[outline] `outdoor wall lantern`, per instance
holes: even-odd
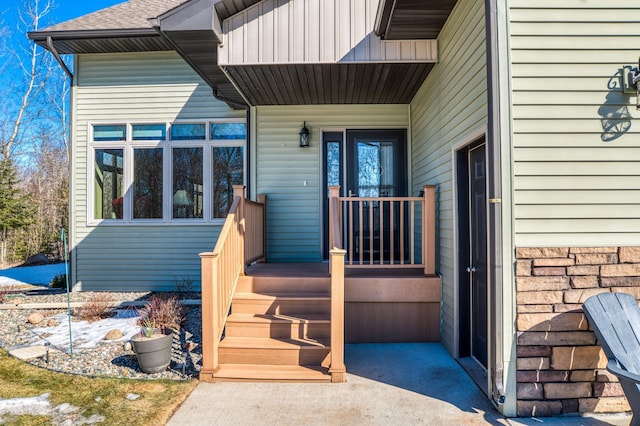
[[[309,130],[306,126],[306,122],[307,121],[303,122],[303,126],[301,129],[299,134],[300,138],[300,147],[309,147],[309,140],[310,134]]]
[[[624,66],[622,69],[622,88],[624,93],[630,94],[634,94],[637,96],[636,107],[640,111],[640,58],[638,67]]]

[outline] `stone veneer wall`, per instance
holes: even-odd
[[[624,247],[566,248],[516,248],[517,355],[517,410],[519,416],[547,416],[575,412],[614,412],[629,411],[630,407],[616,378],[605,370],[607,361],[592,332],[582,311],[582,304],[588,297],[601,292],[628,292],[640,300],[640,247]]]

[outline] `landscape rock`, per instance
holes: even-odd
[[[38,324],[44,321],[44,317],[41,313],[35,312],[28,315],[27,320],[30,324]]]
[[[115,340],[119,339],[123,337],[123,334],[121,330],[117,329],[111,329],[105,336],[105,340]]]
[[[124,351],[128,351],[132,350],[132,345],[130,341],[128,341],[124,343],[123,348]]]
[[[51,318],[53,319],[49,319],[46,324],[49,327],[54,327],[58,325],[58,323],[55,319]]]

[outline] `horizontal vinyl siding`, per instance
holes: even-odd
[[[388,62],[437,62],[437,42],[433,40],[382,41],[373,31],[379,0],[265,0],[223,21],[223,43],[219,48],[219,64],[224,65],[307,63]]]
[[[193,281],[196,290],[200,285],[200,261],[197,253],[213,250],[220,227],[215,225],[87,226],[87,125],[93,121],[106,121],[119,122],[131,120],[168,122],[175,120],[226,117],[243,117],[245,113],[231,110],[227,105],[214,99],[209,88],[176,53],[153,53],[78,55],[77,81],[74,116],[75,131],[73,142],[74,191],[72,198],[74,229],[72,245],[76,259],[75,278],[83,290],[176,290],[175,281],[188,276]]]
[[[570,0],[561,2],[524,0],[511,1],[510,10],[513,114],[515,233],[516,246],[604,246],[635,245],[640,239],[640,126],[636,121],[640,116],[635,107],[636,97],[624,94],[618,89],[620,82],[618,71],[621,66],[637,63],[639,36],[640,5],[625,1]],[[613,131],[604,131],[610,125]]]
[[[267,261],[321,261],[321,228],[322,212],[321,197],[322,173],[321,130],[360,128],[408,128],[408,105],[354,105],[346,106],[329,105],[323,106],[256,107],[257,133],[257,193],[267,194]],[[304,121],[311,132],[310,147],[300,149],[298,135]]]
[[[417,193],[424,184],[437,184],[437,214],[436,266],[443,279],[442,305],[442,342],[453,353],[455,342],[455,320],[456,304],[454,277],[455,260],[454,245],[454,207],[452,147],[457,144],[467,135],[485,126],[487,121],[487,95],[484,2],[476,0],[459,1],[439,37],[440,55],[439,61],[411,103],[413,184],[412,192]],[[455,78],[462,72],[466,78]]]

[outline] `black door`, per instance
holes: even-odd
[[[481,144],[469,151],[469,160],[470,216],[469,227],[470,243],[470,263],[468,272],[470,276],[471,298],[471,355],[479,361],[483,366],[487,367],[488,333],[488,316],[487,307],[488,303],[487,280],[487,261],[486,254],[487,250],[486,207],[487,203],[486,188],[486,170],[485,145]]]
[[[328,185],[342,185],[341,195],[357,197],[390,197],[407,195],[406,138],[406,130],[346,130],[346,147],[342,142],[342,133],[330,132],[323,133],[324,157],[324,221],[326,230],[328,225],[327,191]],[[363,207],[363,233],[358,231],[352,236],[348,235],[347,238],[354,238],[354,258],[360,257],[359,238],[363,239],[363,256],[367,262],[372,255],[375,261],[380,260],[379,245],[375,243],[383,236],[383,250],[389,251],[389,224],[379,223],[379,202],[364,202]],[[394,251],[399,252],[399,236],[396,225]],[[386,202],[383,217],[389,217],[389,206]],[[328,256],[327,239],[325,235],[324,256]],[[374,220],[370,223],[369,209],[373,210]],[[369,247],[375,247],[377,252],[373,254]],[[354,223],[354,228],[359,229],[360,223]],[[343,179],[343,169],[346,169],[346,179]],[[395,212],[394,218],[398,221],[399,213]],[[372,233],[374,240],[370,246]],[[394,259],[399,260],[397,254]],[[368,232],[373,228],[373,233]]]
[[[459,305],[459,354],[461,358],[471,357],[484,367],[487,368],[488,340],[488,298],[487,275],[487,185],[485,144],[483,139],[468,147],[457,152],[457,176],[456,181],[458,196],[457,200],[458,212],[458,265],[459,287],[458,291]]]

